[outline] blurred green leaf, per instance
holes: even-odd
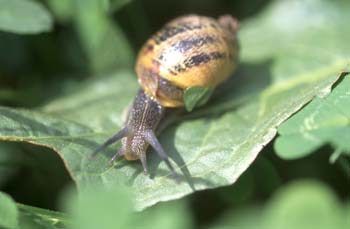
[[[193,87],[191,87],[185,90],[184,94],[184,98],[185,106],[186,110],[190,112],[191,111],[196,107],[202,105],[206,103],[213,91],[209,88],[197,86]]]
[[[14,229],[18,228],[18,210],[15,203],[12,198],[8,195],[2,192],[0,192],[0,227],[8,228],[10,229]]]
[[[46,148],[28,144],[16,144],[12,142],[7,142],[7,143],[8,147],[2,148],[8,151],[0,151],[0,158],[3,158],[3,168],[1,171],[5,172],[4,176],[0,175],[6,182],[0,188],[6,190],[7,193],[12,193],[18,202],[39,206],[44,208],[53,209],[55,208],[57,201],[57,195],[67,183],[71,181],[64,165],[57,154],[50,153],[53,151]],[[1,142],[1,144],[5,144],[6,142]],[[12,154],[10,157],[6,154]]]
[[[279,190],[267,204],[264,208],[254,207],[248,209],[231,212],[226,213],[224,217],[211,228],[232,227],[246,229],[252,228],[273,229],[279,229],[283,228],[288,229],[296,228],[305,229],[313,228],[326,229],[332,228],[343,229],[347,228],[348,210],[340,204],[332,190],[323,184],[313,181],[297,181],[286,186]]]
[[[105,189],[104,187],[98,186],[84,189],[77,197],[74,192],[68,192],[64,198],[64,206],[73,217],[74,221],[73,228],[80,228],[89,229],[102,228],[106,229],[111,228],[128,228],[133,223],[131,194],[125,190],[114,188]]]
[[[314,227],[327,229],[328,228],[347,228],[344,223],[347,217],[344,210],[340,204],[332,190],[320,183],[312,182],[299,182],[291,185],[278,193],[277,194],[268,206],[268,209],[265,216],[265,222],[268,228],[309,228]]]
[[[292,184],[286,188],[277,193],[267,207],[264,217],[265,228],[275,229],[286,228],[284,229],[301,228],[317,228],[321,229],[338,228],[345,228],[343,222],[342,208],[332,191],[327,187],[319,183],[306,181]]]
[[[67,209],[72,214],[75,221],[72,228],[80,228],[89,229],[102,228],[106,229],[121,228],[127,229],[140,228],[151,228],[155,229],[172,228],[189,228],[190,222],[188,212],[184,205],[180,202],[155,207],[140,214],[133,212],[132,196],[128,190],[120,187],[112,186],[107,189],[101,186],[99,187],[90,187],[81,192],[79,197],[70,192],[65,197],[64,201]]]
[[[1,142],[0,145],[0,189],[5,182],[15,173],[18,168],[18,157],[19,155],[17,154],[15,145],[10,143],[5,142]]]
[[[148,161],[151,178],[143,175],[141,164],[123,160],[119,161],[112,167],[108,166],[108,161],[118,148],[119,144],[106,150],[106,156],[102,155],[95,160],[89,160],[90,154],[105,140],[120,129],[122,125],[122,113],[131,101],[138,88],[135,75],[125,71],[120,71],[108,77],[87,81],[73,93],[51,102],[40,111],[31,111],[20,109],[0,108],[0,140],[23,141],[48,147],[59,153],[73,178],[81,190],[87,186],[108,186],[116,183],[123,186],[127,186],[134,195],[134,202],[137,209],[143,209],[158,202],[179,198],[195,191],[233,184],[249,166],[263,147],[274,138],[278,126],[317,95],[329,93],[333,83],[337,81],[340,72],[349,62],[349,51],[348,42],[350,34],[349,27],[345,25],[349,14],[344,9],[343,5],[327,1],[278,1],[256,18],[242,23],[240,37],[242,54],[241,65],[236,74],[228,81],[217,89],[211,101],[204,107],[177,118],[177,122],[161,134],[160,141],[183,175],[183,183],[175,185],[165,164],[153,153],[148,153]],[[92,23],[85,22],[81,17],[81,22],[86,26]],[[82,6],[82,13],[88,16],[89,10],[84,11]],[[318,9],[305,12],[305,8],[310,9]]]
[[[47,2],[50,8],[53,12],[53,13],[58,19],[59,20],[63,22],[66,22],[70,20],[74,12],[74,1],[70,0],[47,0]]]
[[[0,30],[8,32],[16,33],[21,34],[34,34],[48,31],[52,29],[53,22],[50,14],[45,7],[40,4],[39,2],[31,0],[0,0]]]
[[[344,212],[344,216],[343,216],[345,219],[345,228],[349,228],[350,226],[350,216],[349,218],[350,214],[350,201],[348,201],[346,205],[346,208]]]
[[[188,208],[186,202],[179,200],[181,201],[175,201],[163,204],[159,206],[155,206],[141,213],[139,218],[135,221],[136,227],[132,227],[129,229],[136,228],[147,228],[164,229],[162,228],[173,229],[183,228],[185,229],[190,228],[194,228],[193,226],[192,217],[191,213]]]
[[[65,214],[58,212],[48,210],[29,206],[20,204],[17,204],[19,211],[19,224],[21,229],[61,229],[66,228],[71,224],[71,220]]]
[[[26,229],[57,229],[66,228],[66,226],[70,224],[70,220],[64,214],[57,212],[52,211],[29,206],[15,203],[10,196],[5,193],[0,192],[0,227],[12,229],[19,229],[17,228]]]
[[[133,1],[134,0],[102,0],[105,2],[105,6],[106,10],[112,11],[116,11],[120,9],[120,8]]]
[[[349,48],[346,41],[350,36],[349,28],[346,26],[350,16],[348,13],[349,2],[346,0],[329,1],[325,0],[297,0],[293,1],[283,0],[277,0],[263,11],[264,12],[256,17],[246,25],[245,21],[242,24],[243,28],[240,35],[242,43],[242,58],[253,60],[264,60],[275,56],[284,58],[279,58],[275,59],[274,65],[279,65],[274,68],[274,74],[273,79],[280,83],[291,78],[295,72],[315,70],[321,66],[329,66],[329,59],[334,63],[346,61],[348,64],[349,58]],[[297,68],[306,60],[308,65],[303,65],[304,69]],[[286,52],[290,52],[290,56],[285,56]],[[250,48],[243,48],[247,46]]]
[[[45,0],[49,3],[50,8],[58,18],[60,21],[65,22],[70,21],[74,15],[74,1],[76,0]],[[95,2],[99,1],[101,5],[105,12],[113,12],[118,10],[125,5],[131,2],[133,0],[98,0]]]
[[[303,109],[280,126],[278,130],[280,136],[276,139],[275,144],[276,153],[282,158],[287,159],[296,159],[308,155],[327,143],[331,144],[340,154],[342,152],[350,154],[350,128],[349,124],[350,116],[350,76],[344,76],[344,78],[336,87],[329,96],[322,98],[316,98]]]
[[[75,11],[74,19],[79,35],[79,36],[90,62],[90,68],[95,72],[104,72],[114,70],[123,67],[131,67],[134,57],[131,47],[126,38],[125,35],[118,25],[113,22],[107,12],[103,9],[104,5],[102,0],[74,0],[74,13]]]

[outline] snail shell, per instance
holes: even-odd
[[[199,86],[213,88],[228,78],[236,67],[238,52],[238,48],[236,34],[238,28],[238,24],[236,20],[230,16],[223,16],[216,20],[212,18],[194,15],[189,15],[172,20],[146,42],[139,53],[135,68],[139,78],[139,82],[144,91],[160,102],[163,107],[178,107],[184,105],[183,96],[184,90],[190,87]]]

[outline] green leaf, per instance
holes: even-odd
[[[111,18],[104,9],[103,1],[99,0],[74,0],[74,7],[75,13],[74,18],[81,42],[88,56],[90,62],[91,68],[94,72],[104,72],[109,71],[123,67],[129,67],[132,65],[134,56],[130,45],[127,40],[125,35],[119,26],[113,22]]]
[[[185,229],[190,228],[194,228],[193,223],[191,219],[191,213],[189,209],[184,201],[176,201],[164,204],[149,209],[143,212],[142,213],[136,223],[136,227],[132,227],[129,229],[138,228],[154,228],[161,229],[165,228],[174,229],[183,228]]]
[[[47,0],[48,4],[55,15],[60,21],[65,22],[71,20],[74,15],[74,1],[76,0]],[[118,10],[124,6],[125,5],[131,2],[133,0],[98,0],[100,3],[105,12],[113,12]]]
[[[15,229],[18,228],[18,210],[15,203],[12,198],[8,195],[4,193],[0,192],[0,227],[8,228],[13,229],[11,228]]]
[[[185,106],[186,110],[190,112],[191,111],[197,106],[200,106],[205,104],[208,100],[213,91],[212,89],[206,87],[194,86],[196,87],[191,87],[185,90],[184,94],[184,98]]]
[[[345,219],[345,228],[346,228],[350,227],[350,216],[349,218],[350,212],[350,201],[348,201],[346,205],[346,210],[345,208],[344,216],[343,216]]]
[[[67,209],[73,216],[74,220],[74,224],[72,228],[80,228],[89,229],[102,228],[106,229],[121,228],[127,229],[140,228],[152,228],[157,229],[170,228],[189,228],[190,223],[187,208],[180,202],[155,207],[140,214],[133,212],[132,196],[129,191],[120,187],[112,186],[107,189],[100,186],[101,187],[89,187],[80,193],[79,198],[71,192],[65,196],[65,204]]]
[[[8,32],[16,33],[21,34],[34,34],[48,31],[52,29],[53,22],[50,13],[41,4],[36,1],[30,0],[0,0],[0,30]]]
[[[310,154],[323,145],[329,143],[340,153],[342,152],[350,154],[350,128],[349,124],[350,116],[350,76],[344,76],[344,78],[336,87],[329,96],[322,98],[316,98],[303,109],[280,126],[278,130],[280,136],[276,139],[275,144],[276,153],[282,158],[287,159],[296,159]],[[337,157],[340,155],[334,155]]]
[[[69,21],[74,13],[74,2],[71,0],[47,0],[47,2],[49,6],[50,9],[53,13],[59,20],[64,22]]]
[[[13,144],[5,142],[0,142],[0,186],[1,188],[3,184],[15,173],[19,166],[18,161],[18,156],[19,156],[16,151],[16,146]]]
[[[300,181],[291,185],[277,193],[269,204],[265,213],[264,220],[267,228],[275,229],[284,228],[288,229],[297,228],[317,228],[321,229],[336,228],[343,228],[342,208],[332,191],[328,187],[316,182]]]
[[[108,161],[119,148],[120,143],[108,149],[95,160],[90,160],[89,156],[100,144],[122,127],[123,113],[130,103],[138,88],[135,75],[127,71],[120,71],[110,76],[84,82],[74,93],[52,101],[40,111],[8,108],[4,107],[0,108],[0,140],[23,141],[48,147],[59,153],[72,177],[82,191],[87,186],[108,186],[116,184],[127,187],[134,196],[135,207],[140,210],[159,202],[180,198],[195,191],[233,184],[250,165],[264,146],[273,139],[280,124],[316,96],[328,94],[333,84],[339,77],[339,72],[349,64],[349,51],[350,27],[346,26],[349,15],[344,6],[333,1],[300,1],[277,1],[256,18],[242,23],[239,37],[241,45],[241,64],[236,74],[215,91],[212,99],[207,105],[188,114],[176,117],[176,122],[160,135],[160,141],[176,166],[179,173],[183,174],[183,182],[176,185],[164,163],[149,149],[148,161],[151,178],[142,174],[142,167],[140,163],[120,160],[112,167],[108,165]]]
[[[10,196],[9,197],[6,193],[0,192],[0,228],[5,227],[3,228],[15,229],[19,228],[26,229],[57,229],[66,228],[66,226],[70,225],[70,220],[65,215],[61,213],[29,206],[15,203]]]
[[[118,10],[127,4],[131,3],[134,0],[103,0],[107,3],[105,3],[106,7],[105,5],[106,10],[112,11],[116,11]]]
[[[348,210],[346,206],[342,206],[330,188],[319,182],[307,180],[301,180],[292,183],[280,189],[269,201],[265,207],[255,207],[243,210],[239,209],[234,212],[227,213],[213,228],[221,228],[222,226],[246,229],[253,228],[274,229],[287,228],[285,229],[299,228],[303,229],[312,228],[318,228],[322,229],[335,228],[343,229],[347,228],[348,214]]]
[[[19,220],[20,228],[27,229],[60,229],[67,228],[70,224],[71,226],[71,221],[65,214],[58,212],[48,210],[29,206],[20,204],[17,204],[19,211]]]
[[[74,221],[73,228],[83,228],[87,229],[104,228],[106,229],[111,228],[128,228],[133,223],[132,216],[132,203],[130,194],[125,190],[114,188],[106,189],[102,187],[90,187],[92,188],[87,188],[80,193],[79,198],[72,192],[67,194],[64,201],[67,209],[73,217]]]

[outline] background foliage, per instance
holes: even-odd
[[[276,0],[222,1],[200,0],[161,1],[157,0],[0,0],[0,158],[0,228],[133,228],[137,227],[168,228],[219,227],[258,228],[348,228],[350,224],[350,177],[349,80],[348,76],[350,57],[349,3],[345,0]],[[189,113],[184,112],[168,117],[169,125],[159,138],[182,175],[183,182],[178,185],[171,179],[166,166],[151,151],[148,157],[152,179],[143,175],[140,163],[132,163],[122,160],[111,167],[106,163],[119,145],[111,147],[94,161],[88,160],[90,153],[103,141],[121,127],[123,111],[130,103],[138,88],[135,74],[132,69],[137,51],[145,40],[168,20],[186,13],[202,14],[214,17],[229,13],[240,19],[240,64],[238,70],[225,85],[221,86],[206,105]],[[144,211],[135,214],[135,209]]]

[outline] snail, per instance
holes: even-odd
[[[140,160],[145,174],[149,174],[146,157],[146,150],[150,144],[159,156],[161,160],[165,162],[174,177],[178,176],[168,158],[167,154],[158,140],[155,133],[158,125],[161,120],[166,109],[184,107],[184,92],[189,88],[197,86],[213,89],[228,78],[236,68],[238,56],[238,47],[237,36],[238,24],[237,20],[229,15],[220,16],[217,21],[213,18],[195,15],[187,15],[172,20],[146,42],[141,49],[138,55],[135,68],[141,88],[138,92],[129,111],[124,127],[94,151],[93,156],[115,142],[121,139],[121,149],[109,160],[112,162],[122,155],[128,160]]]

